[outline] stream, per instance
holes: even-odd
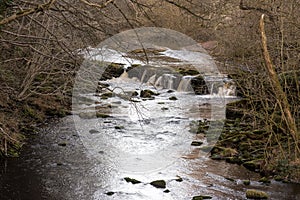
[[[106,41],[101,48],[91,48],[83,53],[88,60],[86,68],[80,70],[74,89],[72,115],[59,119],[51,120],[41,127],[37,133],[31,136],[31,141],[25,148],[20,158],[4,160],[0,167],[0,199],[24,200],[53,199],[80,200],[84,199],[105,200],[117,199],[126,200],[189,200],[196,196],[207,196],[213,199],[246,199],[246,189],[256,189],[266,192],[270,199],[300,199],[300,184],[286,184],[274,181],[269,184],[259,183],[260,175],[250,171],[241,166],[209,159],[209,152],[217,141],[223,127],[226,104],[237,100],[234,83],[224,74],[220,73],[212,58],[199,46],[197,51],[188,38],[181,44],[175,47],[167,45],[168,40],[159,40],[159,46],[151,38],[151,43],[144,42],[142,47],[148,49],[147,63],[138,51],[141,47],[135,44],[131,48],[127,43],[126,48],[136,50],[134,55],[130,52],[125,52]],[[119,77],[99,81],[104,71],[100,66],[112,63],[122,66],[124,71]],[[207,135],[193,133],[192,129],[200,121],[211,121]],[[205,81],[206,89],[198,94],[191,82],[200,77]],[[199,74],[178,74],[178,68],[197,70]],[[164,179],[166,186],[162,188],[154,187],[151,182]],[[250,180],[251,185],[244,185],[244,180]],[[135,185],[127,179],[138,181]],[[130,31],[127,36],[133,37]],[[119,41],[120,37],[113,40]]]

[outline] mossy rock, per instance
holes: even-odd
[[[212,199],[212,197],[207,195],[198,195],[200,196],[195,196],[191,199],[194,200],[201,200],[208,199]]]
[[[194,69],[182,68],[178,68],[176,71],[180,74],[184,76],[189,75],[198,75],[199,73],[200,72]]]
[[[256,160],[253,160],[245,162],[242,164],[244,167],[252,171],[259,171],[261,167],[262,160],[260,159]]]
[[[155,180],[157,181],[153,181],[149,184],[157,188],[166,188],[166,182],[163,180]]]
[[[262,191],[254,190],[255,189],[250,189],[246,191],[246,197],[249,199],[268,199],[268,194]]]
[[[243,180],[243,184],[247,186],[251,184],[250,180]]]
[[[267,178],[267,177],[263,177],[258,181],[265,184],[270,184],[271,183],[270,179]]]

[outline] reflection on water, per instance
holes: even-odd
[[[37,137],[30,148],[31,150],[25,152],[22,158],[8,162],[5,172],[5,167],[2,162],[1,168],[0,189],[1,199],[72,199],[91,199],[106,200],[110,199],[139,200],[146,199],[144,200],[156,199],[171,200],[192,199],[192,196],[199,195],[209,195],[216,199],[245,199],[245,190],[249,188],[259,189],[265,191],[270,195],[270,199],[297,199],[300,194],[300,186],[296,184],[284,184],[277,182],[273,182],[269,185],[263,185],[258,182],[258,174],[250,172],[239,166],[211,160],[204,155],[201,151],[197,151],[195,147],[189,147],[189,151],[181,155],[167,166],[151,171],[143,172],[125,171],[117,166],[111,165],[110,160],[117,159],[121,159],[119,155],[110,154],[109,149],[104,149],[99,153],[111,157],[107,160],[105,159],[101,160],[97,159],[87,152],[75,130],[72,117],[68,117],[58,121],[51,123],[40,131],[41,135]],[[157,189],[149,184],[152,180],[164,179],[167,184],[167,189],[171,192],[165,193],[165,189]],[[123,177],[130,177],[141,181],[142,183],[134,185],[125,181]],[[251,179],[251,185],[247,186],[243,185],[242,180]],[[196,151],[197,157],[185,158],[191,154],[195,154]],[[114,192],[113,196],[108,196],[106,192]],[[178,177],[182,177],[182,182],[178,182]]]

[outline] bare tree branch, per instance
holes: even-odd
[[[11,22],[21,17],[27,16],[32,14],[35,13],[42,12],[46,10],[49,10],[53,4],[54,4],[56,0],[50,0],[49,2],[44,4],[38,5],[34,8],[29,9],[25,10],[22,10],[10,16],[5,18],[0,21],[0,26]]]

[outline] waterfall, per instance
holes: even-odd
[[[128,73],[125,69],[124,72],[121,74],[120,79],[128,79]]]
[[[155,85],[156,75],[155,73],[153,76],[151,76],[147,82],[148,85]]]
[[[142,84],[144,82],[146,82],[145,78],[148,72],[147,69],[145,69],[140,80],[141,80]]]
[[[164,74],[161,76],[156,80],[154,85],[157,87],[161,87],[165,89],[174,89],[174,79],[176,79],[176,77],[174,75],[170,74]],[[150,80],[152,77],[149,79]]]
[[[177,89],[177,91],[184,92],[192,91],[191,82],[191,81],[193,77],[191,76],[186,76],[182,77],[182,78]]]

